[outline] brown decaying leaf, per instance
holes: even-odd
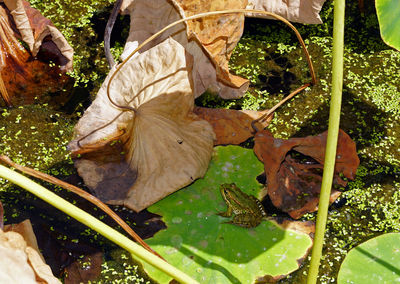
[[[243,85],[248,84],[248,80],[242,78],[229,73],[228,63],[233,50],[240,39],[243,32],[244,22],[244,14],[235,14],[231,15],[227,14],[225,15],[219,15],[211,16],[186,22],[188,39],[196,39],[208,53],[209,57],[216,67],[217,75],[220,80],[226,84],[235,88],[241,88]],[[248,0],[172,0],[172,2],[179,12],[182,18],[188,17],[197,14],[212,11],[218,11],[232,9],[245,9]]]
[[[84,153],[81,158],[76,160],[76,167],[87,185],[106,203],[124,205],[136,211],[142,210],[169,194],[189,184],[206,173],[212,151],[214,134],[210,125],[205,121],[198,118],[193,112],[194,100],[191,82],[192,58],[179,43],[170,38],[136,57],[125,64],[110,85],[110,96],[116,104],[130,107],[133,111],[122,110],[111,103],[106,90],[107,84],[115,69],[112,70],[100,89],[96,98],[75,127],[75,139],[68,145],[73,154]],[[118,136],[120,142],[114,141],[104,146],[104,139],[109,141]]]
[[[267,180],[266,191],[263,195],[268,195],[274,205],[281,210],[288,213],[293,218],[298,219],[307,212],[314,212],[317,208],[321,184],[327,132],[314,136],[310,136],[303,138],[292,138],[287,140],[279,139],[275,139],[270,132],[264,130],[258,132],[255,136],[255,142],[254,151],[258,158],[264,163]],[[359,162],[354,141],[344,132],[340,130],[339,135],[334,178],[334,184],[346,187],[347,181],[340,177],[341,174],[348,179],[354,179]],[[287,153],[292,150],[312,158],[314,162],[296,160]],[[330,201],[332,202],[341,194],[337,190],[332,190]]]
[[[261,111],[245,110],[217,109],[198,107],[194,107],[194,113],[211,124],[216,135],[216,140],[214,141],[214,145],[237,145],[245,141],[254,135],[254,131],[251,125],[251,122],[265,114],[268,110]],[[271,114],[265,121],[257,122],[256,125],[258,129],[263,129],[269,124],[273,117]]]
[[[73,50],[59,30],[54,25],[50,20],[41,15],[39,11],[30,6],[29,2],[22,0],[9,0],[4,2],[8,8],[9,8],[15,22],[16,26],[22,37],[22,40],[29,39],[27,43],[33,56],[37,56],[39,52],[44,52],[43,56],[57,65],[60,65],[62,71],[72,71]],[[15,6],[7,3],[14,2],[15,1],[17,7],[15,11],[11,9]],[[33,37],[33,42],[31,42],[30,35],[31,33]]]
[[[28,2],[18,0],[18,7],[24,6],[29,20],[25,18],[25,25],[27,21],[32,25],[34,39],[33,43],[27,43],[30,48],[32,45],[32,53],[23,47],[19,40],[21,36],[18,31],[17,27],[11,14],[18,20],[19,13],[14,13],[6,8],[4,4],[0,4],[0,75],[4,84],[4,88],[8,94],[9,100],[3,95],[7,105],[16,105],[32,103],[35,97],[39,97],[43,94],[49,92],[54,92],[60,90],[69,79],[65,74],[72,66],[72,49],[66,42],[59,31],[52,25],[51,21],[45,18],[36,10],[30,7]],[[48,66],[51,61],[62,67],[53,66],[55,67]],[[23,36],[26,32],[26,25],[21,30]],[[60,50],[59,41],[64,43]]]
[[[185,47],[188,52],[194,56],[194,65],[192,73],[194,85],[194,92],[196,98],[208,89],[219,94],[223,98],[237,98],[242,97],[249,85],[248,80],[230,74],[228,68],[228,62],[232,51],[240,38],[243,29],[244,19],[243,15],[219,15],[193,21],[187,25],[182,23],[166,31],[159,37],[147,44],[142,50],[155,46],[167,38],[172,37]],[[227,1],[228,0],[198,1],[187,2],[180,1],[154,0],[124,0],[121,7],[122,14],[130,14],[131,20],[130,31],[122,58],[126,57],[135,48],[145,40],[169,24],[180,19],[184,15],[188,16],[197,13],[226,8],[236,8],[245,7],[247,1],[243,0]]]
[[[19,224],[5,226],[4,231],[0,230],[0,253],[2,257],[0,259],[0,283],[48,283],[50,284],[61,283],[58,279],[54,277],[49,266],[45,264],[43,258],[38,249],[37,245],[36,238],[33,232],[32,226],[29,220],[26,220]]]

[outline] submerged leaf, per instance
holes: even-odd
[[[194,58],[193,76],[195,97],[200,96],[205,90],[209,89],[214,92],[218,92],[222,98],[237,98],[242,96],[248,87],[249,81],[229,73],[228,62],[232,52],[242,34],[244,23],[244,16],[239,14],[233,15],[221,15],[204,18],[192,21],[186,24],[182,23],[166,31],[158,38],[146,45],[144,49],[155,46],[167,38],[172,37],[185,47],[185,48]],[[246,0],[229,1],[225,0],[201,1],[180,1],[154,0],[124,0],[121,7],[122,14],[130,14],[131,20],[130,32],[128,37],[123,56],[125,56],[150,36],[154,34],[169,24],[184,17],[203,12],[234,8],[244,8],[247,2]]]
[[[201,120],[193,113],[194,101],[191,83],[192,58],[179,43],[172,39],[169,39],[129,61],[116,76],[110,86],[110,96],[116,104],[130,107],[132,111],[117,107],[108,99],[106,87],[114,70],[112,70],[100,89],[96,98],[75,127],[75,140],[69,144],[73,154],[82,154],[81,158],[76,160],[76,167],[86,183],[100,199],[110,204],[122,204],[136,211],[140,211],[169,194],[189,184],[206,173],[212,150],[214,134],[210,125],[205,121]]]
[[[101,273],[102,267],[101,267],[103,259],[103,252],[98,252],[94,253],[85,255],[82,259],[75,261],[70,265],[66,269],[66,276],[64,280],[64,284],[87,283],[97,279]]]
[[[220,193],[220,185],[224,183],[234,183],[248,194],[257,196],[261,186],[256,180],[256,175],[263,170],[263,165],[257,159],[252,151],[236,146],[219,147],[215,151],[209,169],[203,179],[199,179],[191,185],[169,196],[150,207],[149,211],[163,216],[163,221],[167,224],[167,229],[159,232],[146,241],[162,255],[171,264],[178,267],[201,283],[252,283],[269,279],[279,279],[297,269],[305,258],[312,244],[309,232],[305,233],[293,230],[292,226],[283,221],[283,227],[289,228],[285,230],[274,222],[270,221],[264,221],[257,227],[249,229],[230,224],[225,224],[226,218],[216,215],[227,208]],[[144,264],[144,268],[149,275],[161,283],[167,283],[172,279],[149,265]]]
[[[279,139],[275,139],[269,131],[265,130],[258,132],[255,136],[255,142],[254,151],[259,159],[264,163],[267,180],[266,192],[264,192],[264,196],[268,194],[274,206],[287,213],[292,217],[296,219],[308,212],[313,212],[317,210],[322,177],[327,132],[314,136],[310,136],[303,138],[292,138],[287,140]],[[334,184],[345,187],[347,183],[347,179],[354,179],[359,162],[354,141],[344,132],[340,130],[339,134],[335,168]],[[291,150],[302,154],[309,157],[303,160],[292,157],[289,153]],[[332,202],[341,194],[337,190],[332,190],[330,202]]]

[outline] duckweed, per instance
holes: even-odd
[[[366,13],[360,13],[355,0],[346,3],[345,64],[341,128],[347,132],[356,143],[361,162],[355,181],[350,181],[345,191],[329,211],[323,258],[321,262],[320,283],[334,283],[340,264],[349,250],[364,241],[383,233],[400,231],[400,143],[399,135],[400,131],[400,53],[385,45],[380,38],[374,7],[366,3]],[[249,79],[251,84],[249,90],[243,98],[238,100],[224,100],[207,93],[196,100],[196,104],[211,107],[258,109],[271,108],[292,90],[310,80],[305,60],[294,35],[286,26],[276,21],[247,19],[243,37],[231,57],[230,68],[234,73]],[[63,112],[52,110],[49,106],[36,104],[12,109],[2,109],[0,119],[0,152],[9,156],[16,162],[62,178],[76,174],[66,146],[71,138],[73,127],[81,113],[76,112],[70,116]],[[276,137],[285,138],[318,134],[327,129],[330,93],[330,71],[333,1],[327,0],[320,17],[325,21],[322,25],[296,25],[305,40],[313,60],[319,83],[299,94],[288,103],[277,110],[269,128]],[[79,1],[51,0],[30,0],[31,4],[54,22],[75,49],[74,68],[72,75],[76,80],[77,84],[94,93],[108,72],[102,48],[102,36],[93,23],[111,9],[112,0],[85,0]],[[5,207],[5,222],[12,223],[34,216],[49,223],[55,229],[67,232],[77,232],[72,238],[105,247],[116,254],[103,263],[102,280],[96,283],[150,283],[140,272],[140,267],[130,261],[130,256],[122,251],[114,251],[115,247],[97,234],[81,226],[63,214],[53,214],[54,210],[28,193],[0,179],[0,197]],[[57,187],[50,187],[56,192],[86,208],[100,219],[108,218],[74,196]],[[279,283],[304,283],[308,268],[307,264]],[[123,45],[117,43],[113,52],[117,57]],[[313,220],[316,214],[308,214],[302,219]]]

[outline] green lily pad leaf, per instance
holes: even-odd
[[[378,283],[400,283],[400,233],[387,233],[369,240],[352,249],[347,255],[342,264],[338,276],[338,284],[348,283],[359,284]]]
[[[203,179],[199,179],[191,185],[167,197],[148,208],[151,212],[161,215],[168,228],[157,233],[153,238],[146,240],[149,245],[164,257],[171,264],[177,267],[202,283],[253,283],[262,277],[271,278],[279,278],[299,268],[298,260],[303,259],[312,245],[312,241],[308,234],[283,229],[275,223],[270,221],[263,221],[257,228],[248,229],[230,224],[224,224],[228,219],[216,214],[226,210],[226,206],[221,196],[219,188],[222,183],[234,183],[245,192],[257,196],[262,186],[257,182],[256,178],[263,170],[263,164],[257,159],[252,150],[246,149],[236,146],[216,147],[208,171]],[[172,279],[146,264],[144,268],[149,275],[161,283],[166,283]]]
[[[376,7],[379,24],[382,38],[384,42],[390,46],[396,48],[394,49],[400,50],[400,6],[398,0],[376,0]]]

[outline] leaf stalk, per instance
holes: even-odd
[[[329,120],[327,142],[326,146],[324,167],[316,225],[316,229],[309,271],[308,270],[307,284],[315,284],[317,280],[324,239],[324,235],[327,219],[329,203],[335,165],[340,118],[343,80],[343,60],[344,38],[344,27],[345,5],[345,0],[335,0],[334,5],[333,45],[332,54],[332,83]]]
[[[130,252],[135,259],[146,262],[175,279],[181,283],[187,283],[194,284],[198,282],[186,274],[145,249],[109,226],[105,224],[86,212],[68,202],[62,198],[26,177],[0,164],[0,177],[8,180],[30,192],[75,219],[99,233],[122,248]]]

